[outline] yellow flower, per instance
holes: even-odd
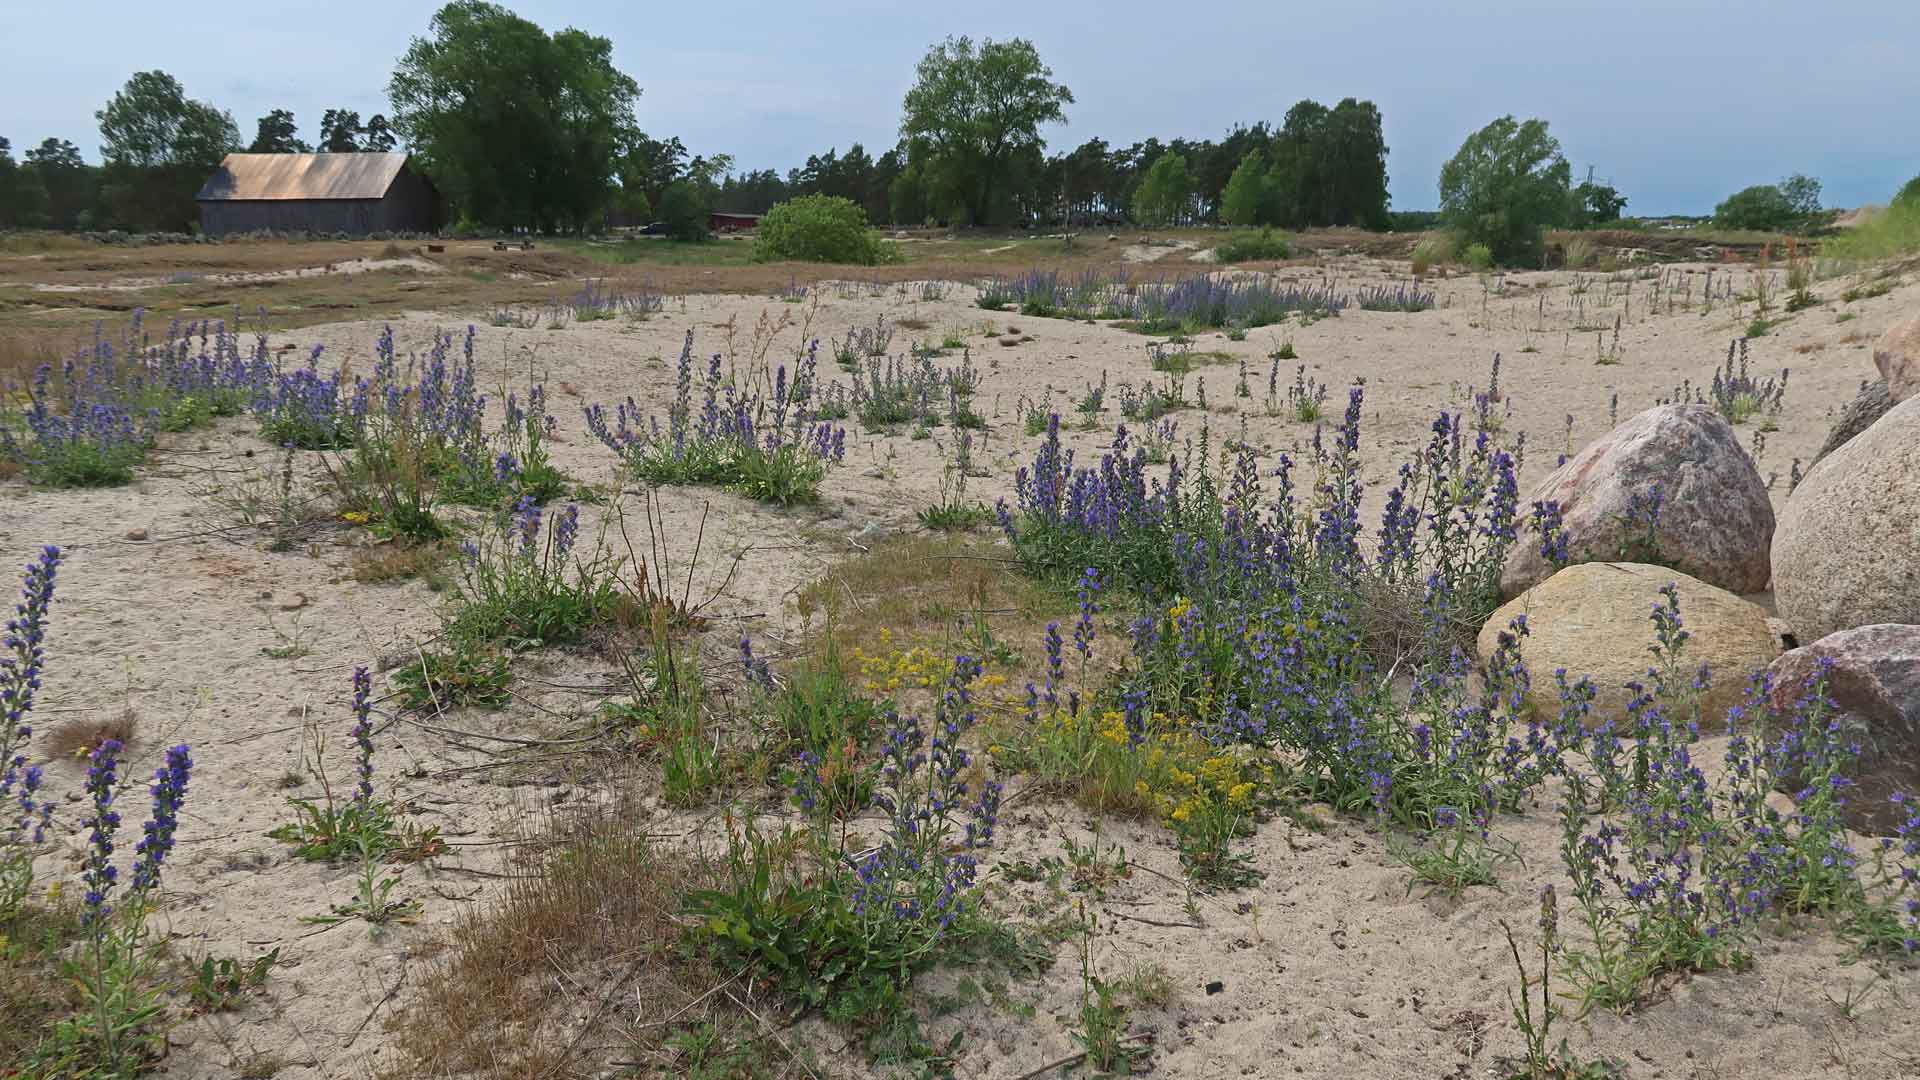
[[[1188,804],[1183,804],[1175,808],[1171,815],[1172,819],[1178,822],[1186,822],[1191,816],[1191,810]]]
[[[370,516],[368,513],[359,511],[348,511],[341,515],[342,519],[353,524],[367,524],[370,520]]]
[[[1184,597],[1179,597],[1173,605],[1168,608],[1167,615],[1170,620],[1177,621],[1187,615],[1192,609],[1192,602]]]

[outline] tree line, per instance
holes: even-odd
[[[635,118],[641,87],[614,64],[611,40],[573,27],[551,32],[488,0],[454,0],[435,13],[425,34],[411,40],[387,83],[390,112],[362,119],[351,109],[326,109],[315,144],[301,139],[295,115],[277,108],[258,118],[249,144],[228,112],[188,96],[179,81],[161,71],[139,72],[98,112],[102,165],[87,165],[73,143],[51,137],[16,161],[0,139],[0,227],[184,229],[197,217],[192,196],[224,155],[243,148],[258,153],[387,151],[403,145],[449,203],[453,221],[477,228],[588,232],[608,223],[666,222],[676,235],[702,239],[710,210],[758,212],[801,195],[846,197],[873,223],[1005,225],[1226,224],[1388,227],[1387,152],[1380,112],[1369,100],[1299,101],[1278,121],[1236,126],[1218,139],[1150,138],[1119,147],[1097,137],[1050,153],[1042,130],[1065,122],[1074,97],[1028,41],[950,37],[927,50],[902,101],[897,143],[876,155],[860,143],[814,155],[793,169],[736,172],[731,155],[695,155],[678,138],[649,136]],[[1440,177],[1442,211],[1450,226],[1517,258],[1536,255],[1538,227],[1616,219],[1626,200],[1604,184],[1575,184],[1543,122],[1502,120],[1470,138]]]

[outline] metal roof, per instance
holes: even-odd
[[[237,153],[227,155],[195,197],[202,201],[257,200],[342,200],[383,198],[409,156],[404,153],[315,153],[269,154]]]

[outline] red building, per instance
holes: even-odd
[[[716,233],[726,233],[751,230],[756,228],[762,215],[758,214],[717,211],[710,215],[708,225],[709,231]]]

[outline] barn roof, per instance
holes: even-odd
[[[409,156],[404,153],[362,153],[228,154],[195,197],[202,201],[259,200],[339,200],[383,198]]]

